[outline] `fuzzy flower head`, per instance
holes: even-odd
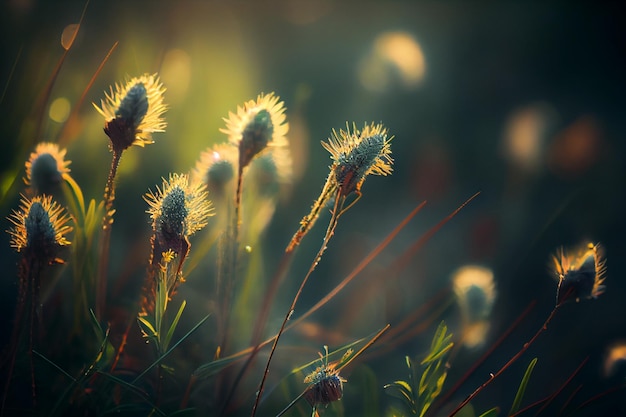
[[[167,106],[163,103],[163,94],[165,90],[157,75],[145,74],[141,76],[133,78],[123,85],[115,84],[115,91],[112,86],[109,93],[105,93],[105,99],[101,100],[100,108],[94,104],[95,109],[105,118],[104,131],[110,139],[112,149],[116,152],[121,152],[133,145],[142,146],[153,143],[152,132],[163,132],[167,124],[163,118],[163,113],[167,110]]]
[[[571,298],[578,302],[581,298],[596,298],[604,292],[605,287],[603,284],[606,277],[606,260],[603,256],[602,249],[599,244],[589,243],[572,255],[568,254],[562,247],[553,258],[555,274],[558,280],[557,299],[557,306]]]
[[[34,152],[30,154],[30,158],[25,162],[26,174],[24,180],[25,184],[33,189],[34,193],[38,195],[45,194],[49,194],[54,188],[60,184],[62,180],[68,176],[70,171],[69,166],[71,161],[65,160],[66,150],[64,149],[60,150],[57,144],[44,142],[38,144]]]
[[[72,231],[72,227],[67,224],[71,219],[63,208],[53,201],[51,196],[37,196],[31,199],[22,198],[20,207],[8,217],[13,226],[7,231],[11,237],[11,245],[19,252],[28,252],[53,262],[59,249],[70,244],[66,236]]]
[[[221,198],[228,193],[228,188],[234,178],[237,171],[238,161],[238,149],[229,143],[225,144],[217,144],[201,153],[200,158],[197,162],[191,174],[192,183],[198,183],[205,184],[211,195]]]
[[[304,396],[312,407],[316,407],[319,405],[327,405],[342,398],[343,394],[343,383],[347,381],[339,375],[338,364],[344,360],[328,363],[328,347],[324,346],[326,353],[325,357],[320,354],[322,365],[318,367],[304,378],[304,383],[310,384]],[[348,355],[351,354],[351,351],[347,351]]]
[[[366,125],[359,131],[354,123],[351,131],[347,124],[345,131],[340,129],[339,132],[333,130],[328,142],[322,142],[323,147],[330,152],[333,163],[331,167],[332,173],[339,188],[339,195],[346,196],[354,192],[360,195],[360,189],[367,175],[389,175],[392,171],[392,163],[390,143],[393,137],[388,137],[388,130],[381,124],[373,124]]]
[[[209,217],[214,215],[205,185],[198,183],[190,184],[187,174],[170,174],[169,180],[164,180],[161,188],[157,187],[157,192],[150,191],[143,197],[149,205],[147,212],[151,218],[155,234],[166,242],[178,241],[191,235],[206,226]]]
[[[238,107],[236,113],[229,112],[229,117],[224,119],[227,128],[219,130],[228,135],[230,143],[236,146],[239,150],[239,165],[243,170],[257,154],[269,147],[280,147],[288,145],[285,136],[288,131],[288,124],[286,120],[284,103],[273,93],[265,95],[261,94],[255,100],[251,100]]]

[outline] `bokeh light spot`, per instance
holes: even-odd
[[[49,118],[58,123],[62,123],[66,121],[69,116],[70,110],[70,103],[68,99],[64,97],[59,97],[52,102],[49,109]]]
[[[358,69],[358,77],[364,87],[370,90],[382,92],[388,89],[394,84],[399,84],[402,88],[411,89],[419,85],[425,76],[426,70],[425,59],[420,45],[413,36],[405,32],[395,31],[397,32],[384,32],[377,36],[369,53],[360,63]]]
[[[178,103],[183,100],[187,93],[189,86],[191,75],[191,59],[186,51],[179,49],[172,49],[166,52],[160,73],[162,81],[167,87],[167,92],[168,100],[173,104]]]

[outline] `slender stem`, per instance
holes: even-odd
[[[96,316],[99,320],[103,319],[105,305],[106,301],[107,281],[111,230],[114,219],[113,218],[114,211],[113,206],[115,198],[115,179],[121,156],[121,152],[113,149],[113,156],[111,165],[104,192],[105,212],[102,225],[102,232],[100,240],[99,265],[96,281],[96,307],[95,312]]]
[[[276,349],[279,340],[285,329],[287,323],[294,311],[298,300],[309,278],[319,262],[327,247],[328,242],[333,235],[340,216],[344,211],[343,205],[346,199],[338,194],[335,199],[335,203],[333,208],[331,217],[323,242],[310,267],[307,273],[303,279],[285,316],[281,325],[280,329],[275,338],[271,349],[269,355],[259,387],[257,391],[254,405],[251,414],[252,417],[256,416],[256,411],[260,402],[272,359]]]
[[[504,341],[519,325],[537,303],[533,300],[526,308],[515,320],[509,327],[485,353],[476,361],[473,364],[470,368],[456,383],[453,387],[446,392],[435,404],[432,408],[432,411],[439,410],[442,405],[447,403],[448,400],[476,370],[485,360],[493,354],[493,353]]]
[[[536,341],[540,334],[544,332],[558,310],[561,304],[557,304],[552,311],[544,323],[530,340],[524,344],[521,350],[517,352],[514,356],[510,358],[508,362],[498,370],[495,374],[491,374],[489,379],[480,386],[461,403],[454,410],[448,417],[452,417],[455,415],[466,405],[473,399],[485,388],[499,376],[527,351],[530,346]]]
[[[220,343],[222,352],[227,352],[230,335],[229,329],[230,325],[231,314],[230,310],[236,282],[236,274],[239,246],[239,233],[241,225],[241,215],[243,182],[243,167],[239,167],[237,177],[237,182],[234,205],[234,211],[229,229],[227,232],[228,247],[226,249],[228,253],[225,263],[226,272],[224,275],[224,283],[225,289],[223,301],[222,320],[223,333],[221,343]]]

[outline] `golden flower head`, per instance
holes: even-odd
[[[229,117],[224,119],[227,128],[219,130],[228,135],[230,143],[236,146],[239,150],[239,166],[244,169],[252,160],[258,154],[268,147],[277,147],[286,146],[287,142],[285,136],[288,131],[288,124],[286,120],[284,104],[273,92],[266,95],[260,94],[256,100],[251,100],[238,107],[236,113],[229,112]]]
[[[166,242],[171,241],[178,241],[191,235],[206,226],[209,217],[213,215],[212,205],[208,199],[208,193],[205,186],[200,183],[189,184],[188,175],[180,174],[170,174],[169,180],[163,179],[162,188],[157,187],[157,192],[150,191],[143,197],[150,206],[147,211],[152,219],[154,232]]]
[[[115,91],[112,86],[109,93],[105,93],[105,99],[101,100],[100,108],[94,104],[95,109],[105,118],[105,132],[110,139],[112,148],[115,152],[121,152],[132,145],[143,146],[154,142],[151,137],[153,132],[163,132],[167,124],[162,117],[163,113],[167,110],[167,106],[163,103],[163,94],[165,90],[157,75],[145,74],[139,77],[134,77],[123,85],[115,84]]]
[[[66,149],[59,149],[58,145],[53,143],[43,142],[37,145],[34,152],[30,154],[30,158],[25,162],[26,174],[24,180],[25,184],[33,189],[35,194],[49,194],[70,172],[69,166],[71,161],[65,159]]]
[[[340,376],[337,368],[338,362],[328,363],[328,349],[325,345],[326,356],[321,356],[322,365],[318,367],[304,378],[304,383],[310,384],[304,396],[311,406],[315,407],[319,405],[327,405],[342,398],[343,392],[343,383],[347,381]]]
[[[557,306],[571,298],[578,301],[582,298],[596,298],[604,292],[605,286],[603,285],[606,275],[606,260],[603,256],[602,249],[599,244],[589,243],[570,256],[562,247],[553,258],[555,274],[558,280],[557,297]]]
[[[70,221],[70,217],[63,208],[53,201],[51,196],[37,196],[31,199],[23,197],[19,209],[11,214],[8,218],[13,226],[7,231],[11,237],[11,245],[19,252],[29,252],[50,261],[55,260],[59,247],[70,245],[70,241],[66,237],[68,233],[72,231],[72,227],[66,224]]]
[[[328,142],[322,142],[323,147],[330,152],[333,163],[331,168],[339,189],[339,195],[346,196],[353,192],[360,194],[361,187],[367,175],[389,175],[392,171],[392,163],[390,143],[393,137],[388,137],[388,130],[381,124],[366,124],[360,132],[354,123],[351,132],[348,124],[345,131],[340,129],[339,132],[333,130]]]
[[[201,153],[200,157],[191,173],[192,183],[198,183],[205,184],[208,190],[211,194],[220,198],[224,196],[227,192],[227,188],[234,178],[237,170],[238,162],[237,148],[229,143],[213,145]]]

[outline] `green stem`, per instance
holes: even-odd
[[[108,271],[111,230],[114,219],[113,218],[114,211],[113,206],[115,199],[115,179],[121,156],[121,152],[113,150],[113,156],[111,165],[104,192],[105,212],[102,224],[102,232],[100,240],[99,265],[96,281],[96,305],[95,311],[96,317],[100,320],[104,319],[103,318],[106,301],[107,281]]]

